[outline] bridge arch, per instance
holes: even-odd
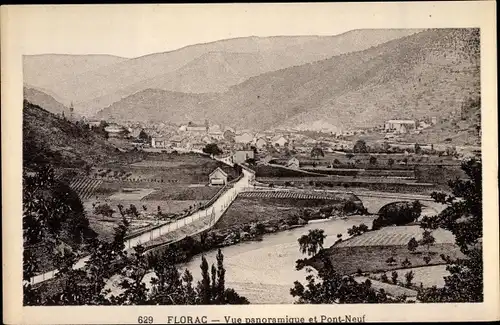
[[[394,196],[386,197],[379,195],[375,196],[371,195],[356,194],[362,202],[364,207],[367,209],[368,213],[375,214],[379,214],[380,210],[385,206],[393,203],[402,202],[412,202],[418,200],[422,205],[422,215],[436,215],[443,211],[447,207],[446,205],[434,202],[433,200],[429,198],[423,199],[409,198]]]

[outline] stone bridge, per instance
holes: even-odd
[[[333,193],[350,193],[357,196],[362,202],[364,206],[370,214],[378,214],[381,208],[388,204],[399,202],[411,202],[418,200],[422,205],[422,215],[437,215],[448,206],[436,202],[429,196],[423,195],[400,193],[394,193],[371,191],[356,191],[342,192],[330,190],[313,190],[308,190],[307,193],[314,193],[321,197],[328,192]],[[274,188],[272,189],[262,186],[251,187],[243,191],[276,192],[289,192],[300,193],[305,191],[301,189],[292,189],[288,188],[284,189],[280,188]]]
[[[422,204],[422,215],[436,215],[443,211],[447,206],[443,204],[437,203],[429,196],[409,194],[374,192],[351,192],[354,194],[362,201],[364,206],[368,211],[369,213],[378,214],[381,208],[389,204],[397,202],[411,202],[417,200]]]

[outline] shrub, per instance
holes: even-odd
[[[391,274],[391,279],[393,284],[397,284],[398,274],[396,271],[393,271]]]
[[[379,212],[379,217],[374,220],[373,224],[372,229],[375,230],[379,229],[385,226],[395,225],[399,226],[401,225],[405,225],[414,221],[421,215],[422,207],[419,201],[414,201],[413,203],[407,202],[397,202],[389,204],[381,208]]]

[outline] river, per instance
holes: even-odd
[[[224,255],[224,264],[226,271],[226,286],[234,289],[240,294],[246,297],[252,304],[292,304],[295,298],[290,295],[290,289],[293,285],[294,281],[299,280],[304,283],[306,271],[295,271],[295,260],[306,257],[300,253],[297,239],[311,229],[324,229],[326,236],[324,248],[331,246],[337,239],[337,234],[342,233],[343,238],[347,238],[347,228],[363,223],[370,227],[374,218],[370,216],[352,216],[345,220],[323,220],[310,223],[303,227],[276,233],[264,235],[262,241],[243,242],[238,244],[221,248]],[[182,273],[186,268],[190,270],[196,283],[200,278],[201,255],[192,258],[190,262],[178,266]],[[209,265],[216,262],[217,249],[204,253]],[[149,274],[145,280],[148,284],[153,274]]]

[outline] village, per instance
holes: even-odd
[[[411,153],[416,144],[422,149],[430,151],[434,154],[442,156],[455,155],[459,157],[473,157],[480,151],[480,146],[474,145],[456,145],[450,144],[452,139],[448,138],[439,143],[425,143],[412,141],[411,137],[420,134],[438,123],[436,116],[428,119],[416,120],[404,120],[396,119],[386,121],[384,125],[336,132],[318,131],[300,131],[291,129],[283,130],[277,129],[260,132],[247,129],[241,129],[209,123],[197,124],[190,122],[183,125],[176,125],[162,122],[154,123],[135,122],[109,123],[101,121],[81,121],[93,128],[102,127],[110,142],[116,143],[118,147],[127,148],[135,148],[150,152],[169,152],[183,150],[201,151],[209,144],[216,144],[222,156],[232,155],[235,163],[244,163],[248,158],[268,162],[275,157],[290,156],[290,167],[298,167],[295,160],[310,154],[313,148],[319,148],[325,153],[341,152],[348,153],[353,151],[356,141],[361,139],[367,143],[373,153]]]

